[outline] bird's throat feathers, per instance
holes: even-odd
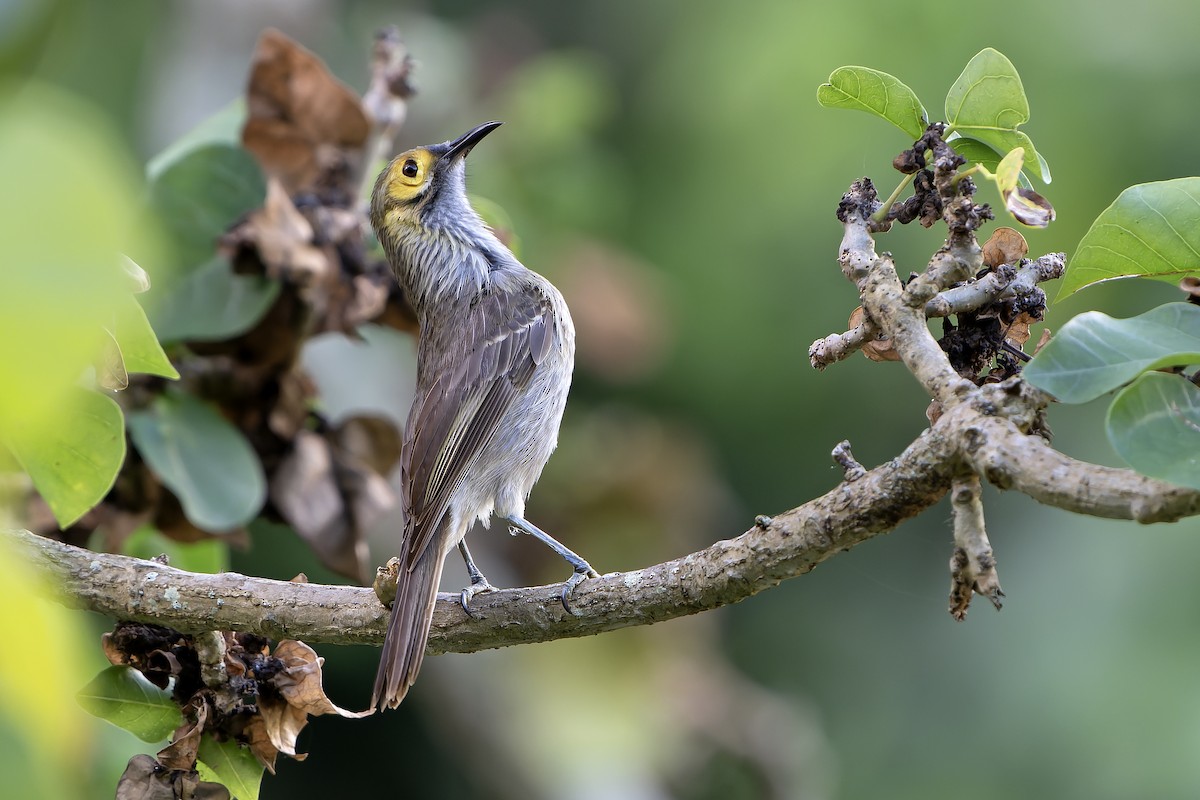
[[[413,149],[395,158],[380,175],[372,197],[371,220],[399,282],[418,315],[440,303],[477,295],[488,287],[496,273],[525,271],[523,267],[497,238],[472,207],[467,199],[463,155],[447,160],[445,152],[453,143]]]
[[[378,234],[402,288],[418,315],[425,309],[444,301],[477,295],[489,286],[495,272],[523,268],[468,205],[464,214],[449,222],[444,218],[424,221],[402,208],[389,209]]]

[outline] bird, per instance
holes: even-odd
[[[445,556],[457,546],[466,564],[470,582],[459,599],[466,614],[473,595],[493,588],[472,558],[463,538],[477,520],[486,526],[493,516],[505,520],[513,533],[525,533],[544,542],[574,568],[560,595],[567,612],[574,588],[586,578],[599,576],[589,563],[524,518],[526,501],[556,445],[574,365],[575,331],[566,302],[552,282],[522,265],[472,207],[466,191],[465,160],[472,149],[502,123],[490,120],[455,139],[404,151],[389,162],[374,184],[369,217],[387,259],[419,321],[416,388],[401,443],[401,501],[404,513],[397,585],[370,706],[396,709],[414,682],[423,660]]]

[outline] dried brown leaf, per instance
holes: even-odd
[[[101,636],[102,644],[102,649],[106,658],[114,665],[123,665],[128,663],[128,659],[123,650],[118,647],[111,632],[106,632]]]
[[[278,30],[268,29],[261,35],[256,48],[247,91],[248,118],[242,133],[243,145],[256,155],[265,172],[280,179],[289,194],[316,189],[319,185],[344,184],[348,165],[356,164],[371,128],[358,96],[330,74],[321,60]]]
[[[295,748],[297,738],[307,723],[307,714],[302,710],[281,699],[262,697],[257,704],[264,731],[272,747],[277,751],[300,761],[307,757],[307,753],[298,753]]]
[[[265,206],[250,213],[244,222],[228,234],[224,241],[231,246],[248,245],[255,248],[266,274],[277,279],[285,277],[299,286],[309,286],[325,278],[333,268],[328,255],[323,249],[313,246],[314,233],[312,225],[306,217],[299,212],[280,181],[273,177],[268,180]]]
[[[201,738],[208,718],[208,706],[202,699],[198,698],[188,703],[183,710],[185,721],[174,733],[168,746],[159,751],[157,758],[164,767],[174,770],[194,770]]]
[[[178,798],[170,772],[163,770],[154,758],[146,754],[138,754],[131,758],[117,785],[115,796],[116,800],[174,800]]]
[[[1180,280],[1179,285],[1180,290],[1186,293],[1189,296],[1185,299],[1191,303],[1200,303],[1200,278],[1193,276],[1186,276]]]
[[[322,682],[322,668],[324,661],[309,645],[297,640],[282,640],[271,654],[285,665],[284,670],[273,677],[272,682],[290,704],[310,715],[335,714],[342,717],[354,719],[370,716],[374,710],[370,709],[360,712],[351,712],[336,706],[324,693]]]
[[[359,338],[358,329],[364,322],[375,321],[384,313],[391,297],[392,287],[396,282],[389,272],[380,271],[352,275],[343,269],[340,274],[333,275],[321,285],[320,297],[313,296],[314,318],[312,329],[313,334],[329,331],[338,331],[352,338]]]
[[[943,414],[944,410],[941,403],[936,400],[932,400],[926,408],[926,416],[929,423],[930,427],[934,426]]]
[[[993,269],[1003,264],[1016,264],[1028,254],[1028,245],[1022,234],[1016,230],[1008,227],[997,227],[982,247],[982,256],[984,265]]]
[[[227,788],[219,783],[200,781],[196,770],[172,770],[165,767],[150,755],[140,754],[131,758],[118,783],[115,796],[116,800],[230,800],[230,794]]]
[[[1034,349],[1034,356],[1049,342],[1052,337],[1052,331],[1048,328],[1044,328]]]
[[[891,340],[881,335],[881,337],[864,344],[861,349],[864,355],[869,359],[876,362],[891,362],[900,361],[901,357],[895,350]],[[847,323],[847,330],[853,330],[861,325],[866,314],[860,305],[853,311]]]
[[[311,410],[310,405],[311,400],[318,392],[310,376],[298,368],[293,368],[279,377],[278,396],[268,416],[267,423],[271,431],[285,441],[291,441],[308,422]]]
[[[342,328],[353,329],[366,322],[371,321],[383,313],[390,293],[390,279],[385,283],[368,275],[356,275],[352,281],[352,292],[343,310],[341,324]]]
[[[291,451],[280,464],[271,478],[270,491],[271,500],[285,519],[304,539],[315,545],[344,513],[344,505],[332,472],[333,464],[329,444],[320,434],[307,430],[300,430],[296,434]]]
[[[1007,339],[1019,348],[1024,346],[1030,337],[1030,326],[1036,322],[1040,321],[1026,312],[1022,312],[1014,320],[1007,330],[1005,338]]]
[[[355,474],[337,463],[329,443],[324,436],[309,430],[300,430],[294,439],[292,449],[278,466],[270,481],[270,498],[282,516],[310,546],[327,567],[360,583],[365,582],[368,554],[361,526],[367,523],[358,514],[370,515],[370,506],[359,508],[360,489],[354,489]],[[376,474],[375,479],[382,482],[388,506],[394,501],[389,486]]]
[[[270,682],[278,690],[281,700],[262,696],[258,705],[265,733],[274,749],[299,760],[305,758],[307,754],[298,754],[295,749],[296,739],[305,726],[309,715],[335,714],[349,718],[368,717],[375,709],[359,712],[352,712],[339,708],[328,699],[323,690],[321,668],[324,661],[307,645],[297,640],[282,640],[271,655],[283,662],[284,668],[273,676]],[[259,742],[258,749],[265,752],[266,748]]]
[[[276,774],[276,762],[279,751],[267,731],[267,724],[262,713],[264,703],[279,703],[279,700],[266,700],[260,697],[258,705],[260,713],[250,717],[243,728],[241,734],[245,740],[251,752],[269,773]],[[302,760],[303,756],[297,759]]]
[[[401,448],[401,434],[393,421],[385,417],[373,415],[361,415],[346,419],[335,429],[334,438],[340,455],[354,459],[364,464],[380,475],[385,476],[391,471],[399,460]]]
[[[1011,191],[1003,193],[1007,210],[1020,222],[1031,227],[1047,227],[1055,218],[1055,211],[1051,203],[1044,197],[1035,191],[1018,186]]]

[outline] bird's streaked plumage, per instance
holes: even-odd
[[[467,201],[463,160],[475,143],[499,124],[488,122],[455,141],[409,151],[395,158],[377,180],[371,207],[372,224],[420,323],[416,391],[405,429],[401,457],[404,528],[400,554],[401,569],[372,703],[395,708],[415,679],[423,658],[444,558],[459,543],[476,520],[487,523],[491,516],[521,520],[527,497],[554,448],[570,384],[574,355],[574,329],[563,296],[546,279],[524,267],[487,227]]]

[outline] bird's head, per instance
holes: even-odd
[[[401,235],[404,230],[415,228],[422,231],[468,229],[481,224],[467,201],[464,162],[466,157],[476,144],[502,123],[490,121],[476,127],[456,139],[438,144],[417,147],[397,155],[381,173],[374,188],[371,206],[372,223],[382,239]]]

